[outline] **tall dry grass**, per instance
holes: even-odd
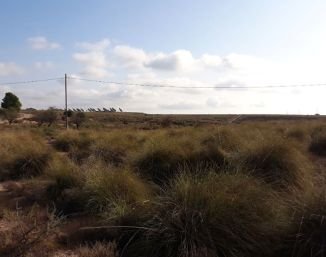
[[[115,130],[91,130],[50,132],[55,139],[54,146],[56,153],[51,152],[40,134],[25,134],[34,139],[24,146],[18,144],[24,137],[17,132],[11,132],[4,136],[3,146],[12,145],[4,153],[8,162],[0,162],[0,171],[8,163],[17,163],[18,157],[31,151],[35,157],[44,152],[51,156],[38,172],[31,174],[44,174],[45,178],[51,181],[48,191],[49,199],[55,203],[59,211],[67,214],[81,212],[97,218],[101,226],[113,231],[107,239],[109,242],[114,234],[121,256],[192,257],[202,256],[243,257],[278,256],[287,257],[322,256],[326,247],[324,233],[324,210],[326,206],[324,199],[323,183],[325,176],[322,169],[316,167],[315,160],[322,161],[324,125],[316,123],[274,123],[268,122],[192,128],[170,128],[147,131],[125,129]],[[317,151],[313,150],[312,145],[320,146]],[[90,246],[87,250],[96,250]],[[15,141],[18,136],[21,140]]]
[[[0,180],[9,179],[16,179],[24,177],[31,177],[36,176],[42,174],[45,170],[51,157],[51,149],[47,147],[45,140],[38,136],[34,134],[27,132],[2,132],[0,136]]]
[[[204,176],[196,176],[185,174],[178,176],[171,184],[155,201],[153,205],[153,216],[144,223],[141,235],[132,245],[130,249],[131,256],[157,256],[161,257],[188,256],[271,256],[272,249],[280,236],[285,232],[289,217],[286,208],[271,188],[251,177],[240,174],[232,175],[210,173]]]

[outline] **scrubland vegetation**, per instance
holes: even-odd
[[[16,226],[23,230],[18,236],[12,232],[0,233],[0,253],[4,256],[55,256],[57,250],[73,251],[73,255],[62,256],[191,257],[211,256],[226,257],[295,257],[324,256],[326,252],[326,235],[325,231],[326,199],[325,183],[326,179],[326,123],[319,121],[262,122],[222,125],[210,125],[195,127],[175,127],[146,130],[130,128],[91,129],[87,128],[64,130],[60,128],[35,127],[13,128],[9,126],[0,133],[0,180],[10,194],[8,203],[1,201],[1,213],[0,228],[9,220],[14,226],[7,229],[18,234]]]

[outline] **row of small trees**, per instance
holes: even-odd
[[[22,105],[18,97],[11,92],[7,92],[2,100],[0,112],[0,116],[5,119],[11,124],[17,119],[21,110]],[[36,121],[41,127],[44,123],[50,126],[56,122],[61,115],[61,119],[65,119],[66,113],[58,110],[52,107],[51,106],[48,110],[35,111],[33,116],[30,120]],[[70,121],[78,128],[86,121],[86,115],[79,108],[78,111],[74,109],[74,111],[70,110],[67,113]]]
[[[91,108],[85,109],[81,108],[77,108],[69,109],[67,112],[51,107],[46,110],[38,110],[32,109],[34,114],[31,120],[36,121],[40,126],[44,124],[50,126],[56,122],[60,118],[64,121],[66,114],[68,117],[70,122],[72,122],[78,128],[86,121],[86,117],[85,112],[124,112],[121,108],[116,109],[112,107],[110,108]],[[13,123],[18,117],[22,105],[18,97],[11,92],[7,92],[2,100],[0,112],[0,116],[5,119],[8,120],[9,124]]]
[[[65,121],[66,112],[61,112],[52,107],[50,107],[50,108],[46,110],[42,110],[35,112],[34,116],[33,116],[32,120],[35,121],[41,126],[46,123],[49,127],[55,123],[60,119]],[[85,113],[81,112],[74,112],[70,110],[66,113],[69,119],[69,123],[70,122],[76,125],[77,129],[86,121],[86,117]]]

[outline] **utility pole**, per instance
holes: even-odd
[[[68,128],[68,109],[67,105],[68,107],[68,103],[67,88],[67,74],[65,74],[65,126],[67,130]]]

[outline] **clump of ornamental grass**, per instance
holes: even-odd
[[[275,247],[274,244],[286,229],[288,218],[287,210],[272,189],[255,178],[241,174],[221,174],[211,173],[205,176],[183,174],[177,177],[154,202],[152,208],[152,216],[143,225],[139,231],[139,235],[131,244],[127,251],[130,256],[184,257],[217,256],[227,257],[236,256],[271,256]]]
[[[205,133],[205,130],[202,134],[204,135],[201,140],[201,144],[208,147],[214,147],[218,146],[222,149],[227,152],[238,152],[241,147],[243,143],[243,140],[239,134],[240,133],[237,133],[235,129],[229,128],[230,129],[222,128],[218,128],[217,130],[209,131],[209,133]]]
[[[300,127],[293,127],[295,128],[291,128],[285,132],[287,138],[291,138],[296,140],[300,142],[304,142],[307,138],[309,135],[305,129]]]
[[[119,167],[129,164],[130,158],[133,154],[141,150],[144,144],[150,137],[150,135],[145,135],[144,131],[131,131],[128,129],[124,129],[122,130],[113,130],[109,132],[98,133],[91,147],[92,157],[94,157],[101,160],[107,164]]]
[[[309,150],[313,153],[320,156],[326,156],[326,128],[324,127],[318,127],[314,129],[311,135],[311,141],[309,146]]]
[[[258,178],[263,179],[266,183],[270,184],[275,188],[282,189],[288,189],[293,187],[303,189],[307,188],[312,182],[312,175],[311,164],[307,158],[295,147],[291,143],[280,138],[275,139],[259,140],[251,142],[251,143],[239,156],[238,162],[244,170],[246,170],[252,175]]]
[[[307,199],[302,199],[302,197],[298,197],[290,203],[294,211],[293,214],[287,235],[280,250],[280,256],[289,257],[301,257],[312,256],[321,257],[326,255],[326,237],[325,233],[326,227],[326,192],[324,187],[325,179],[324,177],[318,177],[321,186],[315,186],[311,193]]]
[[[1,157],[0,162],[0,179],[16,179],[26,177],[33,177],[42,174],[46,168],[51,157],[51,151],[42,140],[42,139],[30,133],[16,133],[6,132],[1,134],[0,139],[0,153]]]
[[[86,210],[100,214],[105,221],[111,221],[128,222],[129,217],[130,219],[138,218],[137,214],[141,211],[146,209],[149,202],[152,196],[151,191],[151,187],[147,184],[134,173],[131,171],[124,169],[117,169],[106,165],[98,161],[87,163],[83,168],[85,176],[85,182],[83,189],[87,198],[86,206]]]
[[[166,184],[170,179],[178,175],[179,171],[185,167],[186,167],[190,170],[196,170],[200,167],[205,168],[205,170],[212,168],[217,168],[225,166],[228,164],[228,155],[218,144],[199,144],[201,143],[188,137],[172,138],[164,138],[156,138],[156,140],[148,143],[142,152],[135,156],[133,164],[141,175],[160,185]]]
[[[61,133],[55,138],[54,147],[58,150],[66,152],[68,152],[68,154],[72,159],[76,161],[80,161],[85,158],[86,158],[91,154],[90,149],[90,147],[94,138],[93,134],[90,132],[82,132],[71,130],[70,131],[66,131]]]
[[[127,130],[125,131],[114,131],[107,133],[102,133],[98,134],[96,139],[93,143],[91,149],[92,155],[108,164],[116,166],[120,166],[124,164],[127,160],[128,155],[132,152],[136,151],[140,149],[145,140],[140,132],[136,133],[132,133]]]
[[[83,192],[82,188],[84,184],[84,176],[79,166],[78,166],[67,157],[63,155],[56,155],[50,163],[46,175],[52,182],[47,189],[47,197],[54,202],[58,211],[65,213],[65,214],[78,211],[83,210],[85,201]]]

